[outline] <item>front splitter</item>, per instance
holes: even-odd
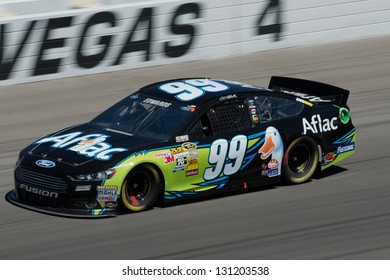
[[[77,209],[72,209],[60,207],[59,208],[47,207],[40,206],[32,204],[27,201],[20,199],[16,191],[12,190],[6,194],[5,199],[10,203],[16,206],[26,209],[41,213],[57,216],[73,218],[101,218],[114,217],[118,215],[118,211],[112,211],[104,209],[81,210]]]

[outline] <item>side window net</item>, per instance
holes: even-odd
[[[191,140],[199,139],[205,136],[211,135],[212,134],[210,121],[209,120],[206,114],[205,114],[195,123],[189,131],[189,136]]]
[[[211,108],[207,114],[211,127],[213,134],[220,134],[239,131],[244,129],[251,128],[251,123],[249,117],[247,108],[243,102],[232,102]]]
[[[189,131],[189,136],[191,140],[198,139],[202,138],[204,135],[202,128],[203,127],[201,122],[202,121],[198,120]]]

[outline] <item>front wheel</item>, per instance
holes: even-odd
[[[312,138],[307,136],[303,136],[293,141],[288,147],[286,151],[283,159],[282,170],[282,176],[285,182],[289,184],[296,184],[303,183],[309,180],[316,170],[318,165],[319,160],[319,156],[317,144]]]
[[[127,209],[132,212],[138,212],[148,210],[152,208],[157,200],[160,192],[161,186],[160,178],[157,171],[153,166],[149,165],[145,165],[140,167],[135,168],[127,177],[123,184],[121,192],[122,202]]]

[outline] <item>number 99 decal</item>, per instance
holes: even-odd
[[[206,79],[192,79],[190,80],[186,80],[182,82],[173,82],[164,84],[158,87],[159,89],[169,94],[175,95],[176,98],[182,101],[190,101],[200,97],[206,93],[204,92],[215,92],[224,91],[230,88],[225,85],[212,80]]]
[[[233,137],[229,145],[228,141],[224,139],[219,139],[213,142],[210,148],[209,159],[209,163],[214,166],[205,169],[204,176],[204,180],[212,180],[220,176],[223,171],[223,175],[232,175],[236,173],[241,167],[244,159],[248,141],[246,135],[238,135]]]

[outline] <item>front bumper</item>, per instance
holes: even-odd
[[[98,209],[76,209],[61,207],[50,207],[48,206],[35,204],[23,199],[19,196],[18,191],[15,189],[9,192],[8,192],[6,196],[6,200],[12,204],[20,207],[38,212],[52,215],[59,216],[78,218],[95,218],[112,217],[118,215],[119,211],[118,212],[118,207]]]
[[[86,181],[80,182],[71,180],[68,176],[64,175],[68,173],[67,166],[64,164],[56,166],[48,171],[34,168],[30,164],[25,165],[18,165],[15,170],[14,177],[15,189],[7,195],[7,200],[13,204],[28,209],[43,213],[71,217],[104,217],[117,215],[119,211],[117,188],[113,190],[109,189],[109,186],[102,186],[103,181]]]

